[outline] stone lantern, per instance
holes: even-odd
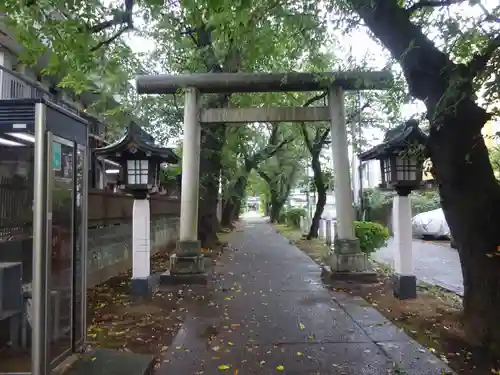
[[[95,155],[102,157],[117,163],[121,166],[119,176],[119,182],[118,186],[121,190],[134,196],[132,219],[133,223],[132,240],[133,267],[132,272],[132,290],[135,295],[146,296],[150,294],[154,288],[150,273],[150,208],[149,195],[159,191],[160,164],[165,163],[177,164],[180,159],[170,148],[166,148],[155,145],[154,138],[143,130],[136,124],[131,122],[125,135],[115,143],[94,150]]]
[[[413,269],[412,242],[411,205],[409,196],[410,192],[422,186],[423,163],[426,158],[425,146],[428,137],[419,127],[418,120],[410,120],[397,127],[388,131],[385,136],[383,143],[359,155],[360,161],[376,160],[380,161],[382,181],[381,188],[386,189],[394,189],[398,194],[393,200],[393,209],[392,213],[394,240],[396,246],[395,259],[394,296],[400,299],[409,299],[416,298],[416,279]]]

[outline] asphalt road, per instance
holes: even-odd
[[[413,254],[415,274],[419,280],[438,286],[456,293],[463,296],[463,281],[460,262],[457,250],[449,248],[448,244],[439,244],[414,239],[412,248]],[[391,237],[387,246],[378,250],[371,256],[375,261],[384,263],[393,266],[395,247]]]

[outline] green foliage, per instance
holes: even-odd
[[[494,172],[496,178],[500,181],[500,146],[499,146],[492,148],[489,152],[490,162]]]
[[[282,209],[279,214],[278,219],[279,220],[277,220],[279,224],[286,224],[286,210],[284,209]]]
[[[172,182],[176,180],[177,178],[181,173],[181,166],[180,164],[178,165],[168,165],[166,168],[162,169],[162,175],[161,173],[162,182]]]
[[[441,207],[440,198],[438,192],[432,190],[430,191],[415,191],[411,193],[410,197],[412,209],[412,214],[415,215],[419,213],[425,212],[437,209]]]
[[[379,189],[367,189],[364,191],[365,205],[365,219],[371,221],[377,222],[387,226],[391,225],[390,221],[392,209],[392,202],[395,192],[391,191],[383,191]],[[410,195],[412,210],[412,215],[437,209],[441,207],[439,193],[433,190],[427,191],[413,191]]]
[[[378,249],[386,245],[389,237],[389,230],[384,226],[380,224],[375,222],[363,221],[355,221],[355,236],[359,239],[361,251],[364,253],[369,254],[374,252]]]
[[[306,212],[304,209],[300,208],[292,208],[283,212],[284,220],[287,225],[294,228],[300,228],[300,220],[306,216]]]

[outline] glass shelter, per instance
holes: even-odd
[[[0,374],[8,373],[46,375],[71,353],[81,350],[86,332],[86,271],[87,225],[88,131],[86,121],[62,108],[41,99],[0,100]]]

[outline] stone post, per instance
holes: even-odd
[[[188,87],[185,92],[183,139],[182,166],[181,201],[180,224],[180,233],[175,252],[170,259],[170,274],[165,276],[183,276],[202,275],[204,270],[204,261],[200,243],[198,239],[198,219],[200,147],[201,129],[199,119],[199,93],[197,89]],[[189,278],[185,278],[184,282],[191,282]]]
[[[183,136],[181,200],[180,227],[180,242],[194,242],[198,243],[197,237],[198,221],[199,168],[200,158],[200,136],[201,128],[199,122],[198,95],[197,89],[192,88],[188,88],[185,93],[184,119]]]
[[[318,237],[319,239],[323,239],[325,238],[324,234],[325,230],[325,220],[321,218],[320,218],[319,222],[318,233]]]
[[[394,296],[399,299],[413,299],[417,297],[416,288],[416,278],[413,267],[412,242],[411,207],[410,198],[406,192],[398,192],[398,195],[393,198],[393,224],[394,242],[396,247],[395,258],[394,292]]]
[[[333,166],[335,178],[334,181],[334,188],[337,217],[337,229],[334,240],[334,253],[330,258],[330,266],[333,272],[362,272],[367,270],[368,266],[368,261],[367,256],[360,251],[359,243],[354,234],[354,218],[353,195],[351,188],[348,148],[344,102],[344,93],[342,88],[335,86],[329,90],[329,107],[331,118],[331,128],[332,148]]]
[[[332,244],[332,221],[331,219],[327,219],[326,221],[325,232],[325,243],[327,246],[331,246]]]
[[[150,278],[150,269],[151,229],[150,206],[150,202],[148,198],[142,198],[136,197],[133,202],[132,219],[132,271],[131,288],[133,295],[141,297],[147,297],[153,292],[154,286]]]

